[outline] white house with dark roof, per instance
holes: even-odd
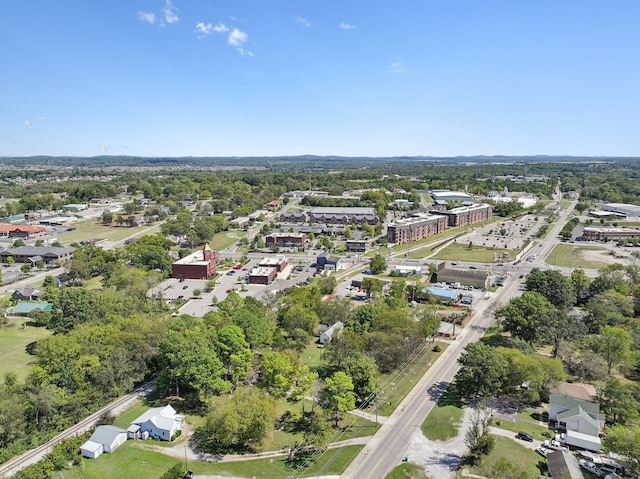
[[[163,407],[151,408],[133,421],[127,431],[130,437],[140,434],[148,433],[149,437],[161,440],[170,441],[176,432],[182,429],[184,419],[184,415],[178,415],[174,409],[169,405]]]
[[[81,454],[85,457],[95,459],[103,453],[110,453],[112,452],[127,440],[127,431],[118,427],[110,425],[100,425],[96,429],[89,439],[81,447]]]

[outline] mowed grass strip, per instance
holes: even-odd
[[[249,478],[272,479],[285,479],[295,472],[298,477],[310,477],[318,475],[340,475],[353,460],[364,446],[359,445],[327,450],[317,457],[317,462],[311,463],[304,469],[299,471],[286,463],[286,456],[228,462],[211,463],[199,462],[189,462],[189,468],[197,475],[216,475]]]
[[[425,344],[423,351],[415,357],[411,363],[402,371],[381,375],[378,380],[380,389],[378,407],[378,414],[384,416],[390,415],[398,405],[413,388],[417,382],[421,379],[431,366],[444,351],[448,347],[447,343],[434,342]],[[375,414],[375,406],[371,405],[365,412]],[[434,352],[432,349],[436,344],[440,346],[441,352]]]
[[[6,325],[0,328],[0,377],[4,377],[6,373],[11,372],[16,373],[20,381],[24,380],[28,374],[32,365],[36,363],[36,358],[28,354],[25,349],[27,345],[35,341],[48,337],[52,333],[44,328],[39,328],[28,326],[22,329],[21,325],[25,319],[13,319]]]

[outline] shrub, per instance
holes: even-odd
[[[442,351],[442,349],[440,345],[436,344],[433,348],[432,351],[438,353]]]

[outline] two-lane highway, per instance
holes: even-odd
[[[519,294],[520,281],[515,280],[508,283],[495,294],[491,301],[480,301],[472,320],[461,330],[456,339],[435,362],[427,373],[399,406],[341,477],[352,479],[382,479],[394,467],[400,463],[408,448],[413,434],[420,429],[422,423],[434,406],[438,396],[452,380],[458,370],[457,360],[466,345],[480,339],[493,321],[493,315],[487,311],[493,301],[501,302]]]

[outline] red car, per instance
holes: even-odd
[[[234,266],[233,269],[236,270],[240,270],[242,267],[242,265],[240,264],[238,264]]]

